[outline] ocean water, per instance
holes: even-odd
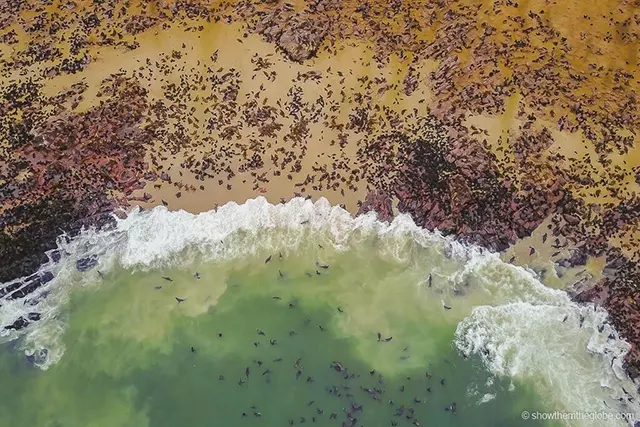
[[[638,413],[634,386],[625,376],[620,363],[629,346],[619,338],[603,310],[574,304],[563,292],[544,287],[531,272],[503,263],[496,255],[417,228],[408,216],[399,216],[391,224],[381,223],[372,214],[355,218],[324,200],[313,203],[300,198],[275,207],[261,197],[240,205],[231,203],[201,215],[167,211],[164,207],[132,212],[111,231],[87,231],[74,240],[60,238],[61,261],[43,266],[54,273],[56,278],[24,300],[1,299],[0,316],[3,326],[30,312],[40,312],[42,319],[21,331],[3,330],[0,347],[0,426],[90,427],[157,426],[175,427],[315,424],[327,426],[492,426],[629,425],[624,420],[524,420],[521,412]],[[99,265],[83,273],[76,270],[77,260],[94,255]]]

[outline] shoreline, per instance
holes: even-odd
[[[610,311],[614,325],[634,346],[629,373],[638,378],[640,365],[640,294],[633,285],[640,282],[640,181],[639,86],[629,41],[605,38],[610,22],[577,1],[567,8],[539,3],[536,8],[484,5],[481,19],[465,1],[421,8],[402,2],[393,17],[378,3],[363,8],[350,2],[297,3],[232,3],[220,8],[166,4],[155,9],[136,3],[123,19],[110,18],[98,5],[76,4],[79,11],[96,14],[98,21],[72,18],[57,30],[49,19],[39,24],[28,10],[3,15],[2,82],[0,161],[0,255],[7,263],[0,272],[0,283],[34,271],[63,228],[72,234],[80,225],[104,221],[104,213],[139,202],[146,208],[161,204],[196,211],[232,200],[264,195],[274,203],[297,194],[344,204],[353,214],[373,208],[387,218],[398,212],[409,213],[417,224],[502,253],[508,262],[531,265],[551,287],[578,280],[575,299],[599,302]],[[591,42],[584,42],[569,23],[589,15]],[[626,10],[612,8],[612,19],[624,23]],[[58,9],[53,5],[40,7],[43,17]],[[120,37],[108,37],[103,29],[113,29]],[[627,37],[639,36],[632,23]]]

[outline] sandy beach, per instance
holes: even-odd
[[[297,195],[344,205],[353,214],[373,209],[385,220],[402,211],[411,214],[417,224],[501,252],[505,260],[533,268],[547,285],[567,289],[611,308],[615,323],[634,345],[640,341],[633,324],[640,318],[640,295],[637,291],[640,231],[640,146],[637,73],[639,10],[632,2],[610,1],[597,7],[579,2],[415,2],[369,3],[324,1],[306,2],[252,1],[215,4],[171,2],[100,6],[87,2],[0,6],[1,111],[0,173],[3,258],[9,260],[0,281],[34,272],[61,229],[76,229],[78,224],[119,207],[166,205],[170,209],[203,212],[230,201],[241,203],[260,194],[275,204]]]

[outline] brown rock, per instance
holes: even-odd
[[[277,44],[292,61],[301,62],[314,56],[317,50],[324,39],[329,29],[330,23],[327,19],[319,19],[316,17],[309,17],[305,19],[298,16],[291,19],[286,25],[279,37]]]
[[[373,211],[377,213],[379,219],[385,221],[392,221],[394,216],[392,206],[391,199],[387,193],[383,191],[369,191],[364,201],[360,206],[356,215],[364,214],[368,212]]]

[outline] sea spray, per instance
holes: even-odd
[[[606,321],[606,312],[589,305],[579,307],[564,292],[546,288],[528,271],[502,262],[497,255],[477,247],[463,245],[448,237],[421,229],[406,215],[399,215],[390,224],[377,221],[373,213],[354,218],[343,209],[330,205],[324,198],[314,203],[297,197],[285,204],[271,205],[262,197],[239,205],[232,202],[212,211],[195,215],[182,211],[170,212],[162,206],[146,212],[135,208],[126,219],[118,219],[115,228],[101,231],[84,230],[74,239],[61,238],[58,245],[59,261],[47,263],[41,271],[51,271],[56,277],[22,300],[3,298],[0,319],[4,326],[31,312],[41,312],[42,319],[21,331],[3,331],[4,341],[23,337],[22,345],[28,354],[47,348],[47,356],[36,363],[45,369],[59,361],[65,352],[62,343],[66,320],[63,308],[74,289],[100,284],[97,271],[106,274],[115,269],[126,269],[133,272],[186,267],[195,263],[218,263],[280,252],[289,255],[315,245],[331,248],[334,258],[366,242],[374,246],[380,260],[390,260],[406,270],[404,280],[416,288],[412,300],[427,313],[429,322],[451,322],[456,325],[455,346],[466,356],[479,355],[490,371],[499,376],[531,380],[542,394],[548,396],[550,406],[570,410],[638,410],[630,402],[622,404],[615,399],[623,397],[621,387],[635,391],[622,372],[621,362],[629,347]],[[392,296],[383,279],[378,282],[345,286],[340,298],[357,300],[370,294],[370,306],[383,310]],[[356,310],[349,319],[338,322],[344,333],[364,343],[357,334],[373,334],[373,316],[366,310]],[[77,272],[76,261],[91,256],[97,257],[99,265],[85,273]],[[372,354],[366,342],[361,349],[361,356]],[[443,305],[449,303],[453,308],[442,318]],[[484,393],[479,402],[489,401],[492,393]],[[383,354],[379,360],[369,362],[384,364]],[[1,287],[21,282],[16,280]]]

